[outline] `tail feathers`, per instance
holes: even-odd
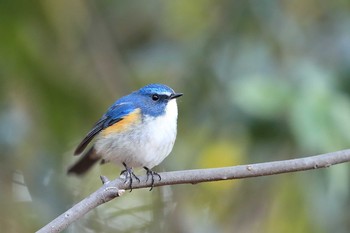
[[[96,162],[100,160],[100,157],[96,155],[96,153],[93,147],[83,155],[83,157],[72,166],[68,169],[67,173],[69,174],[82,175],[86,173]]]

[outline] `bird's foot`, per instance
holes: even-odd
[[[158,176],[159,180],[160,181],[161,181],[161,177],[157,172],[153,171],[150,169],[146,167],[143,168],[147,171],[146,172],[147,177],[146,181],[147,183],[150,176],[151,178],[151,187],[149,191],[151,191],[153,189],[154,185],[154,176]]]
[[[123,170],[120,174],[120,175],[124,175],[125,176],[125,180],[124,183],[127,183],[129,180],[129,184],[130,192],[132,191],[133,178],[137,180],[140,184],[140,179],[135,175],[132,168],[127,166],[123,161],[123,165],[125,169],[126,170]]]

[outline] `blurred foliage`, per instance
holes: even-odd
[[[286,159],[345,149],[350,143],[350,1],[331,1],[278,1],[274,0],[248,1],[183,1],[131,1],[53,0],[37,1],[3,0],[0,4],[0,196],[0,232],[33,232],[102,185],[97,177],[101,174],[113,178],[121,171],[113,165],[98,166],[84,178],[68,177],[65,170],[75,159],[72,152],[77,143],[114,100],[146,84],[156,82],[167,84],[185,95],[179,101],[179,127],[178,138],[172,153],[157,169],[161,171],[224,166]],[[194,185],[184,185],[158,188],[153,191],[136,190],[115,201],[99,207],[71,226],[66,232],[315,232],[350,232],[350,215],[348,209],[350,198],[349,165],[345,164],[322,170],[268,177]]]

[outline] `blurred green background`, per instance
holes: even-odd
[[[74,148],[95,122],[116,99],[149,83],[164,83],[185,94],[178,102],[179,108],[178,136],[173,152],[156,170],[164,171],[226,166],[294,158],[345,149],[350,146],[350,1],[274,0],[229,1],[225,0],[131,1],[106,0],[98,1],[41,0],[37,1],[3,0],[0,4],[0,178],[0,232],[34,232],[100,186],[99,174],[103,174],[112,179],[119,174],[120,169],[112,165],[97,166],[83,178],[67,176],[66,169],[78,158],[72,156]],[[343,164],[326,169],[267,177],[193,185],[182,185],[144,190],[135,190],[114,201],[99,207],[71,226],[64,232],[266,232],[270,233],[291,232],[350,232],[350,197],[349,164]]]

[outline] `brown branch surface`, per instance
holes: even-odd
[[[302,158],[287,160],[235,166],[219,168],[201,169],[169,172],[159,173],[162,178],[159,182],[156,176],[154,187],[159,186],[179,184],[194,184],[204,182],[233,179],[239,179],[252,177],[273,175],[277,174],[323,168],[327,168],[333,165],[350,161],[350,149],[346,150]],[[67,228],[73,222],[80,218],[91,210],[102,204],[122,195],[125,191],[129,189],[128,183],[124,183],[124,179],[118,178],[110,182],[106,177],[101,177],[102,182],[104,183],[102,187],[81,201],[36,232],[43,233],[50,232],[59,232]],[[140,177],[140,183],[136,182],[133,183],[133,189],[150,187],[150,181],[146,182],[146,176]]]

